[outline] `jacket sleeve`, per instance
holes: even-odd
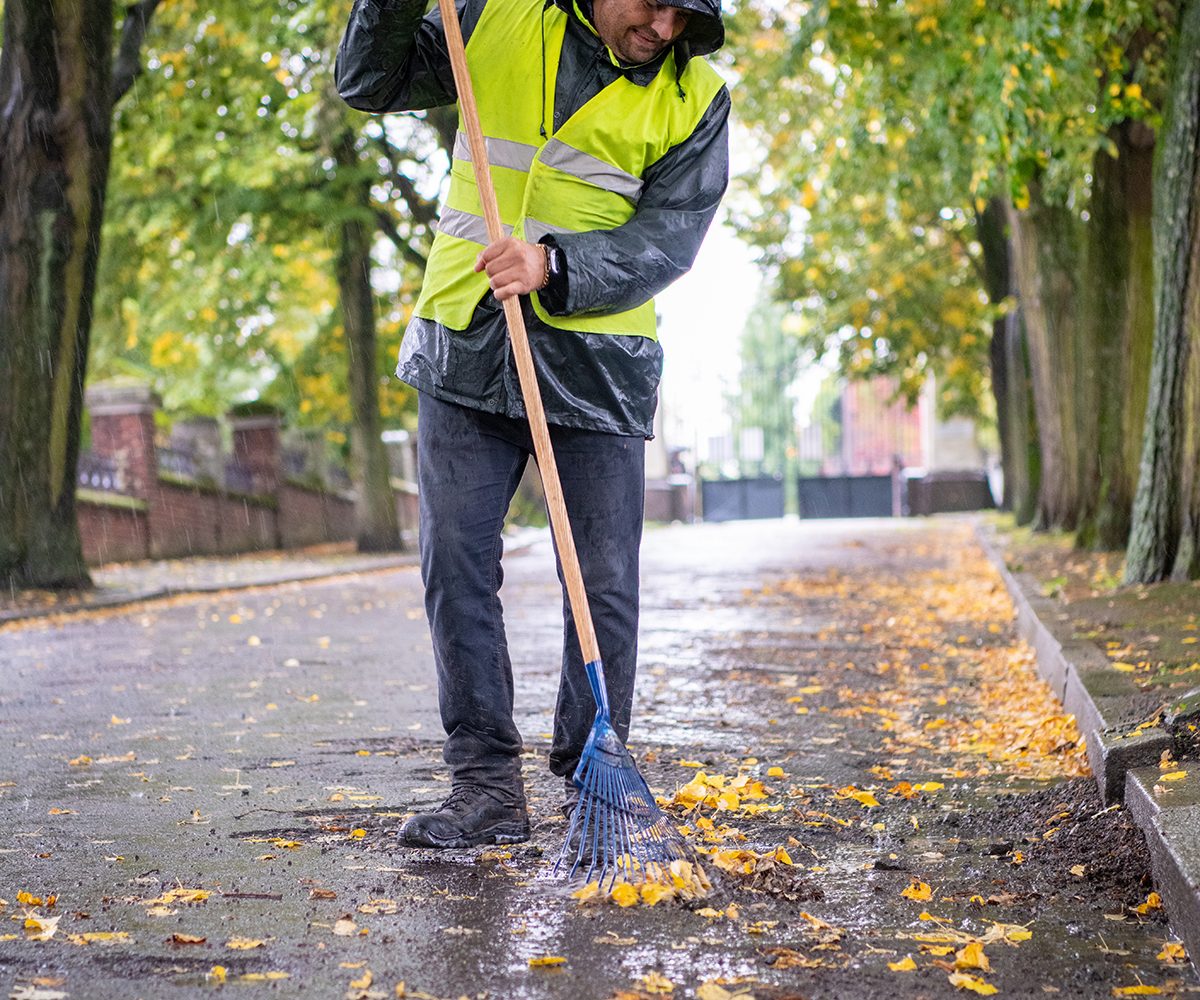
[[[335,81],[339,94],[352,108],[373,113],[420,110],[453,103],[457,96],[438,6],[425,15],[425,0],[355,0],[336,60]],[[465,43],[478,20],[485,0],[455,0]]]
[[[615,229],[556,235],[554,239],[564,254],[568,279],[566,303],[546,302],[550,312],[557,315],[618,312],[633,308],[647,301],[690,269],[728,184],[728,117],[731,99],[725,87],[716,96],[693,133],[647,170],[639,202],[633,218]]]

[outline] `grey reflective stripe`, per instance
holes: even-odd
[[[503,167],[527,173],[537,152],[538,147],[514,141],[485,137],[487,156],[490,165]],[[453,158],[468,162],[473,161],[467,136],[459,130],[456,134]]]
[[[437,227],[439,231],[451,236],[477,243],[484,246],[490,243],[485,218],[459,210],[447,207],[443,209]],[[511,235],[512,226],[503,225],[505,235]]]
[[[564,227],[551,225],[532,218],[527,217],[524,226],[525,240],[534,243],[539,242],[543,236],[551,234],[569,234],[576,231]]]
[[[541,154],[541,161],[547,165],[584,180],[602,189],[623,196],[636,204],[643,185],[640,179],[596,157],[574,148],[555,138],[551,138],[546,143]]]

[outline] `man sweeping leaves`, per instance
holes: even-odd
[[[500,303],[519,296],[606,674],[614,727],[623,741],[629,728],[636,660],[639,552],[644,495],[644,439],[651,434],[661,362],[652,296],[689,268],[726,185],[728,92],[703,57],[724,41],[717,0],[547,0],[465,0],[458,8],[502,221],[512,234],[489,243],[464,136],[456,143],[451,180],[421,292],[401,350],[397,375],[417,389],[421,559],[453,789],[439,810],[413,816],[400,833],[415,846],[458,847],[527,840],[530,830],[520,772],[521,739],[513,721],[513,686],[499,597],[502,521],[533,447]],[[351,106],[371,111],[415,110],[450,103],[457,98],[439,14],[424,15],[421,0],[356,0],[337,65],[338,88]],[[595,712],[572,619],[565,614],[563,664],[551,755],[551,770],[568,780],[567,812],[573,807],[573,775]]]

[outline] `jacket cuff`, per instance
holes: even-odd
[[[566,313],[569,291],[569,267],[566,255],[552,235],[547,235],[540,238],[539,243],[557,249],[562,266],[557,272],[552,272],[546,285],[538,293],[539,299],[545,309],[552,315],[562,315]]]

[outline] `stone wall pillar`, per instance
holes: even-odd
[[[232,432],[234,461],[251,474],[254,484],[254,492],[265,495],[276,495],[282,480],[281,417],[276,413],[245,415],[240,415],[234,410],[228,416]]]
[[[122,492],[145,500],[149,499],[157,484],[158,467],[155,440],[155,414],[162,402],[149,386],[138,384],[100,383],[87,388],[85,400],[91,419],[92,453],[110,459],[116,464]]]

